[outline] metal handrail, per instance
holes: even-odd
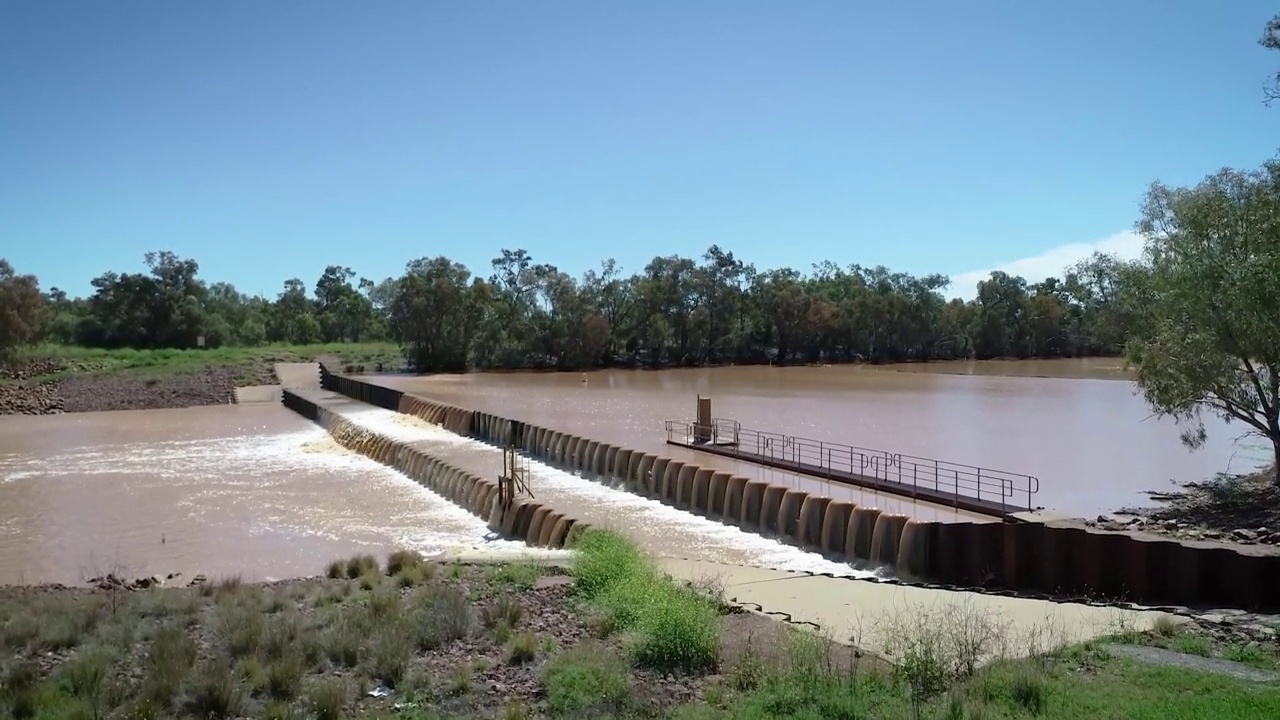
[[[873,487],[913,494],[911,490],[920,489],[999,504],[1003,508],[1034,509],[1033,496],[1039,492],[1039,480],[1034,476],[928,458],[745,428],[738,421],[716,418],[710,422],[710,437],[718,452],[748,461],[754,456],[782,468],[793,467],[802,473],[839,480],[838,474],[846,474],[872,481]],[[684,444],[692,446],[707,444],[695,441],[695,430],[708,428],[695,422],[669,420],[664,423],[668,441],[684,435]],[[1025,507],[1015,501],[1015,497],[1026,497]]]

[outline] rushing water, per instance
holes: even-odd
[[[482,521],[389,468],[337,446],[325,431],[276,404],[151,411],[133,411],[37,417],[0,417],[0,582],[72,582],[113,571],[131,576],[173,573],[219,575],[239,574],[256,579],[316,574],[329,559],[361,552],[383,554],[397,547],[413,547],[429,553],[520,548],[521,544],[492,539]]]
[[[529,486],[536,499],[595,526],[618,529],[633,538],[647,551],[657,556],[684,557],[773,568],[847,575],[857,575],[847,564],[829,561],[820,556],[750,532],[671,507],[653,499],[642,497],[623,489],[617,489],[536,461],[529,461]],[[388,410],[374,408],[343,415],[356,424],[397,440],[414,442],[435,457],[465,469],[488,476],[497,476],[502,468],[502,450],[450,432],[420,420]]]
[[[392,470],[339,447],[319,428],[276,404],[0,418],[0,582],[72,582],[113,570],[130,574],[239,574],[256,579],[316,573],[332,557],[409,546],[428,552],[515,550],[523,545],[494,539],[481,521]],[[639,449],[694,454],[665,444],[662,420],[691,417],[696,394],[710,395],[716,416],[738,419],[743,426],[1033,474],[1042,479],[1037,504],[1085,516],[1143,500],[1142,491],[1223,471],[1244,471],[1266,456],[1260,447],[1235,445],[1233,428],[1211,425],[1209,446],[1193,454],[1181,446],[1174,424],[1153,419],[1115,361],[1067,363],[953,363],[891,367],[735,368],[654,372],[616,371],[581,374],[529,374],[378,378],[387,384],[471,407]],[[797,569],[840,570],[819,557],[533,462],[533,489],[579,516],[640,535],[653,552]],[[378,430],[429,443],[442,458],[494,475],[501,464],[497,450],[386,411],[369,410],[358,419]],[[955,517],[955,512],[847,489],[832,492],[918,517]],[[697,453],[698,462],[789,483],[795,477]]]

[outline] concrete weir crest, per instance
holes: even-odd
[[[321,364],[321,388],[364,402],[416,416],[457,434],[506,447],[514,443],[529,456],[660,502],[861,566],[886,568],[903,580],[1044,597],[1098,599],[1156,606],[1231,607],[1259,611],[1280,610],[1280,555],[1251,549],[1242,550],[1100,532],[1059,523],[1008,519],[1004,522],[940,522],[920,520],[663,456],[442,403],[327,371]],[[458,490],[437,489],[508,535],[535,544],[564,545],[586,525],[551,508],[519,500],[496,516],[494,484],[452,468]],[[345,423],[308,390],[285,390],[284,404],[325,426],[340,443],[397,468],[436,490],[438,462]],[[709,399],[699,398],[699,415],[709,415]]]

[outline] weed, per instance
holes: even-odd
[[[351,558],[346,561],[346,577],[353,580],[361,577],[371,572],[376,574],[380,571],[377,559],[371,555],[359,555]]]
[[[584,643],[551,659],[543,672],[543,682],[549,708],[552,714],[561,717],[575,717],[587,715],[593,711],[610,711],[620,709],[630,696],[630,686],[625,660],[598,643]]]
[[[503,708],[501,716],[502,720],[526,720],[530,717],[530,713],[528,709],[522,701],[516,700],[509,703]]]
[[[224,718],[241,715],[245,700],[244,688],[229,666],[219,662],[199,669],[191,675],[186,691],[185,707],[190,714],[203,718]]]
[[[333,623],[323,632],[321,642],[324,655],[332,662],[339,666],[351,668],[358,666],[366,631],[364,624],[356,618],[354,613],[344,608],[339,611]]]
[[[470,691],[472,676],[472,669],[465,665],[457,665],[452,672],[449,690],[449,694],[456,696],[465,694]]]
[[[465,573],[465,567],[459,563],[455,562],[450,565],[449,577],[454,580],[458,580],[462,578]]]
[[[283,656],[289,648],[299,643],[303,632],[300,617],[295,613],[289,613],[278,618],[274,618],[261,637],[260,648],[265,657],[269,659],[275,659]]]
[[[1247,644],[1245,645],[1232,645],[1227,647],[1223,654],[1225,659],[1246,664],[1261,666],[1274,666],[1275,662],[1272,658],[1256,644]]]
[[[291,700],[298,695],[307,667],[302,655],[297,650],[288,650],[267,666],[265,689],[272,698],[285,701]]]
[[[393,587],[380,587],[370,594],[368,606],[371,619],[378,621],[399,617],[401,613],[402,603],[398,590]]]
[[[510,641],[507,650],[508,663],[514,665],[520,665],[532,662],[536,658],[538,647],[537,637],[531,633],[525,632],[517,635]]]
[[[148,671],[146,696],[156,704],[167,708],[178,693],[182,684],[195,662],[197,655],[196,643],[181,629],[172,625],[166,625],[156,631],[146,657],[146,666]]]
[[[331,561],[326,568],[326,577],[330,579],[340,579],[345,577],[347,561],[339,559]]]
[[[514,628],[518,626],[523,618],[525,610],[522,604],[516,599],[509,595],[503,595],[491,604],[484,607],[481,612],[481,621],[486,628],[493,629],[500,623],[505,623],[508,628]]]
[[[1180,629],[1180,625],[1176,617],[1166,614],[1162,614],[1156,618],[1153,624],[1153,629],[1156,634],[1163,637],[1172,637],[1178,634]]]
[[[593,598],[602,594],[628,576],[647,569],[647,563],[637,548],[621,535],[610,531],[591,529],[579,536],[577,547],[578,555],[574,565],[575,589],[587,598]]]
[[[521,561],[519,562],[505,563],[493,567],[490,571],[490,579],[498,583],[512,586],[521,591],[526,591],[532,588],[534,584],[543,573],[542,565],[532,561]]]
[[[408,600],[408,614],[419,649],[426,651],[432,650],[446,643],[466,637],[473,629],[475,622],[471,607],[465,595],[456,587],[426,587],[416,592]]]
[[[396,575],[407,569],[416,569],[425,562],[424,556],[419,552],[412,550],[398,550],[391,553],[388,557],[386,563],[386,573],[389,575]]]
[[[223,605],[218,607],[215,623],[215,629],[221,643],[232,658],[238,658],[255,653],[261,642],[265,626],[265,622],[261,613],[242,605]]]
[[[1186,635],[1175,638],[1174,642],[1174,647],[1179,651],[1187,654],[1208,657],[1211,653],[1211,647],[1209,641],[1201,636]]]
[[[415,645],[411,627],[404,621],[382,624],[375,633],[371,643],[368,655],[370,673],[390,688],[396,688],[402,681]]]
[[[346,698],[346,688],[340,680],[334,679],[324,679],[315,684],[311,689],[308,696],[308,703],[312,712],[317,720],[339,720],[342,716],[342,711]]]

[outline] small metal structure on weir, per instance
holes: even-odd
[[[1005,517],[1012,513],[1035,509],[1032,497],[1039,491],[1039,480],[1034,476],[867,448],[745,428],[737,420],[710,418],[709,403],[699,397],[699,420],[692,421],[666,420],[667,443],[835,482],[839,482],[994,516]]]
[[[529,460],[518,453],[515,445],[509,445],[503,449],[503,468],[498,484],[499,507],[505,512],[516,498],[522,495],[534,498],[528,484],[529,470]]]

